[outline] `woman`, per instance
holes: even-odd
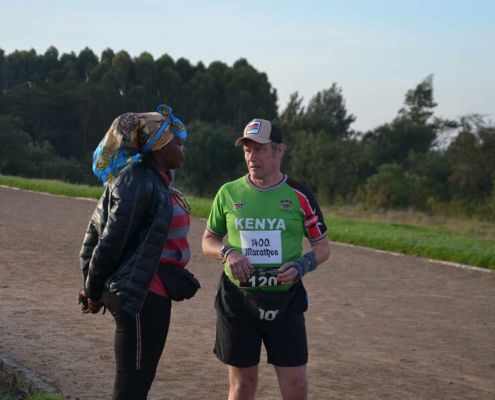
[[[185,157],[183,143],[187,136],[187,132],[182,122],[173,115],[171,107],[160,105],[157,112],[143,113],[129,113],[119,116],[112,124],[94,154],[93,171],[105,182],[106,188],[94,212],[86,232],[80,256],[85,288],[79,293],[78,300],[83,313],[97,313],[104,305],[112,314],[117,324],[114,343],[117,369],[114,387],[113,399],[146,399],[166,340],[170,319],[171,301],[167,288],[167,274],[175,268],[185,266],[191,257],[186,236],[189,228],[189,207],[183,196],[177,190],[170,188],[171,171],[181,167]]]

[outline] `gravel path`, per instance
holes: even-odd
[[[413,257],[392,255],[333,243],[331,260],[304,279],[310,298],[310,308],[306,315],[310,348],[309,376],[310,380],[310,399],[394,399],[495,400],[495,274],[455,268]],[[74,300],[81,285],[78,254],[84,231],[95,205],[93,201],[60,197],[0,187],[0,353],[8,355],[36,373],[50,385],[72,399],[95,400],[111,398],[114,365],[112,344],[114,327],[110,315],[80,315]],[[165,351],[150,396],[150,400],[203,399],[224,399],[228,390],[226,369],[212,354],[215,319],[213,300],[221,265],[205,258],[200,251],[200,241],[206,221],[193,218],[191,230],[192,260],[189,267],[201,281],[203,287],[195,298],[187,302],[174,304],[171,327]],[[272,400],[280,398],[273,369],[262,360],[258,399]]]

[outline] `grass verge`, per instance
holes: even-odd
[[[4,175],[0,175],[0,185],[10,186],[23,189],[73,197],[80,197],[98,199],[101,195],[103,191],[102,187],[74,184],[54,180],[32,179]]]
[[[0,400],[17,400],[21,399],[28,400],[66,400],[66,398],[56,394],[50,394],[44,393],[34,394],[26,397],[16,392],[12,392],[7,386],[0,385]]]
[[[331,230],[331,240],[348,243],[406,254],[488,268],[495,269],[495,241],[471,235],[462,234],[443,229],[420,227],[402,224],[392,223],[366,222],[340,218],[328,218],[327,222]]]
[[[453,229],[412,225],[385,221],[376,221],[380,214],[368,215],[368,220],[362,220],[362,216],[356,219],[336,216],[328,210],[324,210],[325,219],[329,228],[331,240],[406,254],[487,268],[495,270],[495,240],[491,237],[484,237],[474,233],[462,233],[462,226],[457,226]],[[64,183],[59,181],[30,179],[0,175],[0,185],[12,186],[32,190],[76,197],[98,198],[102,192],[102,188]],[[192,214],[197,217],[207,218],[213,200],[188,195]]]
[[[66,398],[56,394],[48,394],[43,393],[39,394],[35,394],[30,396],[25,400],[65,400]]]
[[[66,398],[57,393],[56,390],[48,385],[31,371],[22,366],[13,359],[4,354],[0,354],[0,400],[62,400]]]

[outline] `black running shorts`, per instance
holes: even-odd
[[[242,291],[229,281],[225,274],[222,274],[215,301],[215,307],[217,311],[217,320],[216,339],[214,351],[218,359],[226,364],[238,367],[249,367],[258,365],[260,360],[261,344],[263,343],[266,349],[268,363],[283,367],[293,367],[306,365],[308,358],[307,340],[304,313],[307,308],[307,295],[302,282],[297,283],[291,290],[295,291],[291,301],[283,314],[271,321],[261,320],[250,310]]]

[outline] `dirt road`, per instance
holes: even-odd
[[[495,274],[460,269],[433,263],[415,257],[401,257],[333,243],[331,260],[304,279],[310,298],[310,310],[306,313],[310,348],[310,399],[394,399],[495,400]],[[80,315],[75,299],[81,284],[78,257],[81,240],[95,202],[40,194],[0,187],[0,353],[7,354],[36,373],[48,383],[72,399],[97,400],[110,398],[113,376],[113,323],[110,315]],[[225,399],[227,391],[226,369],[213,355],[215,315],[212,304],[221,265],[205,258],[200,252],[200,239],[206,221],[194,218],[190,236],[193,252],[190,268],[202,282],[203,287],[193,300],[174,305],[171,328],[166,347],[150,396],[151,400],[202,399]],[[262,359],[258,398],[269,400],[280,398],[274,372]]]

